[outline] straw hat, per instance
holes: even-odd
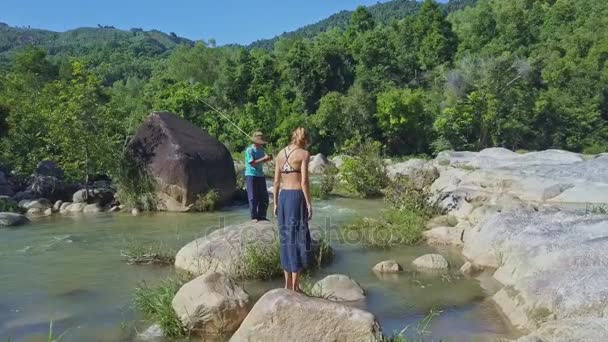
[[[263,145],[267,143],[264,139],[264,136],[262,132],[256,132],[252,135],[251,140],[252,142],[256,144]]]

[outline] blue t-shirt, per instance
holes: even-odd
[[[261,159],[266,155],[263,147],[256,148],[255,145],[252,145],[246,149],[245,154],[245,176],[249,176],[264,177],[263,164],[264,163],[260,163],[253,166],[250,163],[251,161]]]

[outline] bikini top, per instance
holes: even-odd
[[[281,168],[281,173],[285,174],[294,173],[301,173],[301,170],[297,169],[296,169],[289,164],[289,158],[293,152],[299,149],[300,148],[296,148],[288,152],[286,151],[288,150],[287,146],[284,150],[285,156],[285,160],[283,165]]]

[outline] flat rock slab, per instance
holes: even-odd
[[[338,341],[361,342],[369,342],[382,341],[381,328],[374,315],[366,311],[323,299],[313,298],[285,289],[276,289],[268,292],[260,298],[235,334],[231,337],[230,342],[258,341],[271,342],[284,342],[288,341],[299,342],[311,341],[320,342],[334,342]]]
[[[252,245],[257,245],[261,248],[275,248],[278,243],[278,233],[274,224],[269,221],[256,222],[250,221],[240,224],[221,228],[203,237],[190,242],[179,250],[176,256],[175,263],[176,268],[187,271],[195,276],[211,272],[219,272],[238,277],[243,273],[247,248]],[[311,244],[313,257],[319,253],[319,243],[313,239]]]
[[[20,214],[8,212],[0,212],[0,227],[8,227],[22,225],[27,223],[30,221],[25,216]]]
[[[442,255],[436,254],[428,254],[417,258],[411,263],[419,269],[424,270],[447,270],[449,265],[446,259]]]
[[[402,271],[403,269],[401,265],[394,260],[388,260],[380,262],[373,267],[373,271],[381,273],[398,273]]]
[[[428,244],[433,245],[453,245],[458,246],[462,245],[462,237],[465,229],[458,227],[438,227],[423,232],[423,236],[425,237]]]
[[[312,293],[316,296],[334,301],[359,301],[365,299],[365,292],[358,283],[347,275],[337,274],[333,274],[327,276],[316,283],[315,284],[312,289]]]
[[[496,214],[474,228],[466,231],[463,253],[473,264],[496,269],[494,277],[506,286],[494,296],[495,300],[515,325],[524,328],[534,330],[540,328],[546,338],[551,330],[544,326],[554,320],[574,321],[599,319],[608,315],[608,224],[608,215],[585,215],[572,212],[559,212],[551,211],[539,212],[519,210],[508,213]],[[551,337],[560,338],[557,333]],[[569,330],[565,326],[561,330]]]
[[[234,280],[221,273],[209,273],[196,278],[182,286],[172,301],[172,307],[186,328],[196,334],[203,336],[216,336],[228,334],[235,331],[247,315],[249,307],[249,296],[242,287],[237,284]]]

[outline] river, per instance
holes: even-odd
[[[232,207],[220,212],[197,214],[155,213],[138,215],[105,213],[94,215],[65,216],[61,215],[38,219],[23,227],[0,230],[0,341],[47,341],[49,322],[53,321],[55,336],[65,332],[62,341],[136,341],[137,332],[148,326],[132,307],[134,288],[143,281],[153,284],[173,272],[172,267],[134,266],[126,264],[121,256],[121,251],[130,239],[154,242],[161,240],[176,249],[223,224],[234,224],[248,220],[246,207]],[[426,330],[425,341],[459,341],[484,340],[489,337],[511,337],[512,331],[490,299],[492,289],[483,289],[478,281],[457,275],[462,262],[458,251],[446,249],[438,251],[449,259],[452,271],[446,275],[430,275],[417,272],[411,267],[411,261],[419,256],[436,250],[425,245],[400,247],[389,250],[370,250],[351,242],[334,239],[331,243],[337,253],[334,261],[313,277],[317,279],[332,273],[346,273],[359,282],[368,293],[363,307],[376,315],[386,333],[405,329],[409,332]],[[377,216],[383,205],[381,201],[334,198],[315,202],[314,225],[336,227],[358,215]],[[379,277],[370,270],[376,263],[388,259],[395,259],[406,269],[401,275]],[[267,290],[282,285],[280,279],[272,282],[252,282],[244,284],[247,290],[255,299]],[[432,310],[439,314],[423,330],[419,322]]]

